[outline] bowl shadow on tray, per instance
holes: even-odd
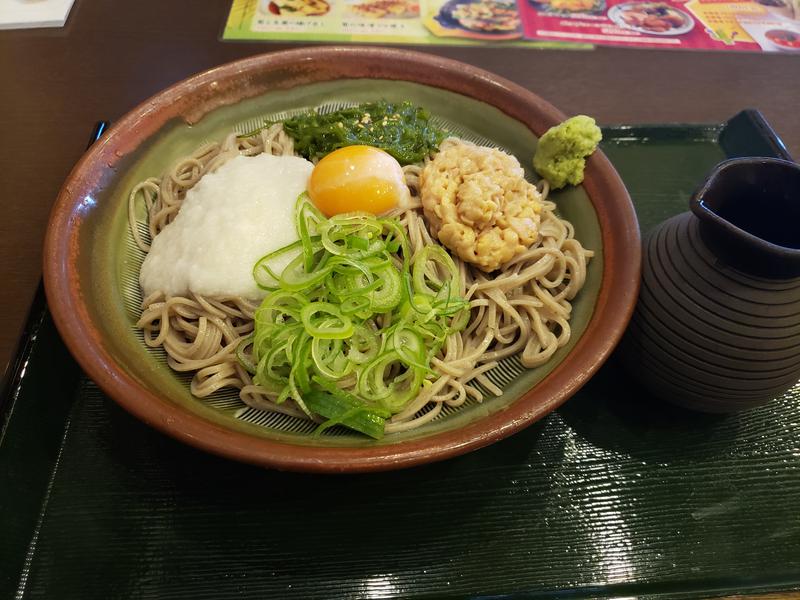
[[[558,413],[573,430],[588,442],[606,450],[630,456],[648,463],[670,464],[678,461],[710,459],[728,454],[736,442],[742,416],[704,413],[689,410],[669,403],[653,396],[633,378],[623,366],[616,351],[601,369],[572,399],[559,409]]]
[[[270,527],[269,535],[282,539],[282,550],[288,555],[304,553],[309,539],[291,530],[302,522],[302,533],[314,533],[315,542],[335,553],[339,547],[359,548],[359,555],[373,554],[376,568],[392,571],[393,557],[386,554],[385,539],[391,539],[394,553],[407,554],[457,530],[463,534],[484,536],[481,525],[498,504],[499,496],[508,497],[534,487],[546,488],[548,475],[542,469],[532,475],[542,481],[527,481],[524,489],[517,484],[516,474],[528,464],[546,424],[544,420],[509,438],[482,449],[444,461],[397,471],[369,474],[320,475],[274,471],[224,459],[180,443],[135,420],[109,399],[103,399],[109,422],[105,430],[96,429],[115,469],[128,474],[123,487],[138,489],[138,477],[146,493],[173,499],[176,510],[198,510],[221,520],[214,528],[231,531],[232,536],[248,540],[254,527]],[[209,529],[193,530],[183,518],[173,521],[173,526],[187,523],[180,536],[200,542]],[[534,506],[537,498],[528,498],[525,504]]]

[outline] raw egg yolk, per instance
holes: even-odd
[[[330,153],[320,160],[313,170],[308,185],[308,193],[312,201],[321,212],[328,217],[347,212],[363,211],[378,215],[397,207],[407,205],[410,196],[400,164],[390,155],[384,151],[373,147],[362,145],[355,145],[341,148]]]

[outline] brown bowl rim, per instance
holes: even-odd
[[[274,52],[237,60],[208,70],[177,83],[140,104],[117,122],[78,162],[66,180],[52,209],[43,251],[45,288],[52,316],[65,343],[82,368],[100,388],[133,415],[170,436],[201,449],[236,460],[277,469],[313,472],[369,472],[403,468],[457,456],[512,435],[554,410],[590,379],[616,346],[632,314],[639,287],[641,252],[638,222],[629,194],[609,160],[598,150],[588,160],[584,187],[598,215],[605,258],[601,286],[590,322],[568,357],[528,392],[505,409],[454,430],[391,444],[357,448],[337,448],[294,445],[236,432],[201,417],[145,389],[115,363],[83,304],[77,268],[78,239],[83,221],[79,210],[82,199],[99,183],[105,170],[149,137],[172,117],[193,121],[217,107],[266,92],[266,82],[259,82],[259,73],[285,72],[289,87],[306,82],[363,77],[404,80],[452,91],[486,102],[527,126],[537,136],[566,117],[543,99],[519,85],[481,69],[454,60],[418,52],[375,47],[326,46]],[[594,198],[612,198],[613,202],[596,202]]]

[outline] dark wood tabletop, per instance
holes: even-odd
[[[230,1],[200,2],[189,0],[120,2],[112,0],[76,0],[65,28],[0,31],[0,194],[3,205],[0,239],[0,370],[10,359],[41,274],[41,247],[51,206],[66,175],[83,152],[95,120],[115,120],[142,101],[167,86],[196,72],[245,56],[284,49],[291,44],[223,42],[221,36]],[[744,108],[758,108],[779,133],[793,156],[800,156],[800,56],[764,54],[618,49],[566,50],[460,47],[424,47],[415,49],[460,60],[509,78],[545,98],[567,114],[586,113],[603,123],[722,122]]]

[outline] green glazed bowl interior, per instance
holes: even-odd
[[[189,394],[188,377],[172,372],[161,349],[147,349],[136,326],[141,298],[137,275],[144,255],[134,244],[128,228],[128,193],[139,180],[160,175],[181,157],[209,141],[255,129],[265,118],[279,119],[311,108],[376,100],[411,101],[430,110],[436,121],[457,136],[510,151],[528,170],[539,134],[565,117],[528,91],[470,66],[426,55],[375,48],[318,48],[270,54],[222,66],[176,85],[133,110],[88,152],[69,177],[52,213],[45,250],[45,282],[52,313],[65,341],[86,372],[114,399],[139,418],[188,443],[235,459],[283,469],[335,472],[391,469],[446,458],[499,440],[550,412],[577,390],[605,360],[626,326],[638,291],[639,263],[638,227],[630,200],[612,165],[598,152],[589,161],[584,185],[551,194],[561,217],[573,223],[578,241],[596,253],[589,263],[586,284],[573,303],[571,339],[546,365],[526,370],[514,356],[505,360],[489,376],[505,393],[448,410],[425,426],[376,441],[339,429],[316,436],[311,422],[245,407],[234,389],[200,400]]]

